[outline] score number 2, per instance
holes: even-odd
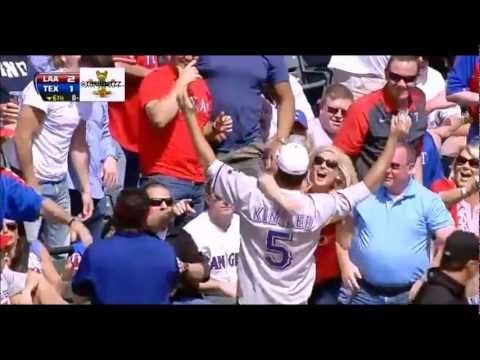
[[[272,230],[267,233],[266,245],[267,247],[267,254],[265,257],[266,261],[273,267],[282,270],[286,268],[291,264],[292,258],[292,253],[285,244],[280,243],[280,241],[290,241],[291,237],[290,233],[286,232],[274,231]]]

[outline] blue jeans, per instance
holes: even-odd
[[[399,294],[395,296],[390,296],[390,297],[373,294],[363,287],[360,287],[359,291],[353,292],[347,288],[342,286],[340,290],[340,294],[338,300],[341,304],[348,305],[407,305],[409,302],[409,292],[404,292]]]
[[[46,245],[50,248],[66,246],[70,244],[69,230],[68,226],[62,224],[54,223],[40,218],[33,222],[25,222],[25,227],[27,239],[29,242],[40,239]],[[41,182],[40,185],[41,190],[40,194],[44,197],[50,199],[62,208],[68,213],[70,213],[70,200],[68,184],[66,179],[58,182]]]
[[[341,284],[341,280],[333,279],[334,280],[329,280],[321,284],[315,284],[311,296],[309,300],[309,304],[314,305],[333,305],[338,304],[338,298],[340,290]]]
[[[191,199],[192,201],[191,205],[196,212],[195,214],[175,218],[175,226],[182,227],[202,212],[205,206],[204,199],[205,183],[197,183],[172,177],[160,175],[153,175],[141,178],[141,186],[145,185],[149,182],[154,182],[162,185],[168,189],[173,199],[176,201],[184,199]]]

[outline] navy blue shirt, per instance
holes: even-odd
[[[144,233],[118,233],[109,239],[95,241],[84,253],[78,270],[72,282],[72,290],[77,295],[91,298],[92,304],[170,304],[169,297],[176,285],[179,275],[178,265],[173,247],[165,241],[161,241],[157,237]]]
[[[228,152],[245,146],[261,138],[261,129],[260,122],[262,110],[262,89],[267,84],[273,85],[283,82],[288,82],[288,70],[283,56],[251,55],[253,56],[200,56],[197,67],[205,79],[212,94],[213,102],[212,118],[214,119],[223,111],[233,119],[233,131],[224,142],[217,147],[216,152]]]
[[[422,151],[423,177],[423,185],[429,189],[434,181],[444,178],[444,173],[440,155],[438,150],[432,137],[430,133],[426,132],[423,138]]]
[[[0,55],[0,103],[4,103],[8,102],[10,98],[9,93],[11,91],[23,91],[24,89],[34,78],[36,70],[33,65],[32,65],[28,56],[16,56]]]

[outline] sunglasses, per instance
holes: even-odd
[[[338,166],[338,162],[334,160],[327,160],[320,156],[316,156],[314,159],[314,164],[317,165],[322,165],[324,162],[328,168],[333,169],[337,168]]]
[[[456,165],[463,165],[467,163],[472,167],[475,168],[479,168],[480,163],[479,159],[475,159],[475,158],[468,159],[462,156],[458,156],[455,161]]]
[[[165,204],[165,205],[169,207],[173,205],[173,200],[170,196],[169,198],[153,198],[149,199],[149,202],[150,206],[156,207],[157,206],[161,206],[164,202]]]
[[[415,85],[417,77],[416,75],[414,76],[403,76],[390,71],[389,72],[389,79],[393,82],[397,84],[398,83],[402,80],[403,80],[405,84],[410,85]]]
[[[16,231],[18,229],[18,225],[17,224],[13,222],[10,222],[5,224],[6,228],[10,231]]]
[[[334,115],[338,114],[338,110],[339,112],[340,110],[342,117],[345,117],[347,112],[347,110],[339,108],[338,108],[327,106],[327,112],[332,115]]]

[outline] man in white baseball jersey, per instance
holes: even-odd
[[[370,195],[380,184],[393,156],[398,139],[404,137],[408,132],[411,122],[408,117],[393,117],[391,131],[384,151],[376,163],[369,171],[362,182],[342,190],[335,194],[304,194],[300,190],[306,177],[309,164],[309,156],[307,151],[302,145],[294,143],[287,144],[281,147],[277,156],[277,171],[275,179],[281,189],[283,195],[297,204],[295,211],[287,211],[274,201],[270,200],[257,186],[257,179],[236,171],[217,159],[196,122],[194,106],[186,90],[178,97],[179,107],[183,112],[195,147],[204,166],[213,182],[212,187],[215,194],[234,206],[234,210],[240,217],[241,241],[238,268],[238,296],[240,304],[306,304],[314,284],[315,272],[314,254],[320,234],[320,229],[335,217],[344,216],[350,212],[353,206]]]

